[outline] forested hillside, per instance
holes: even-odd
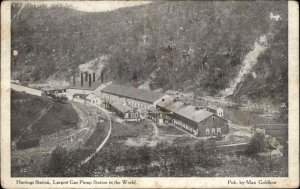
[[[191,91],[198,95],[216,95],[227,88],[240,70],[247,53],[253,49],[256,41],[263,35],[267,35],[267,48],[258,58],[250,73],[245,74],[245,79],[238,85],[237,90],[231,97],[235,100],[240,100],[246,98],[258,102],[266,99],[274,104],[287,103],[287,80],[288,76],[287,63],[287,3],[279,1],[273,2],[264,1],[252,2],[233,1],[223,2],[169,1],[167,2],[156,2],[142,6],[120,9],[116,11],[92,13],[77,11],[69,8],[58,6],[51,7],[30,5],[23,7],[19,4],[13,4],[12,11],[12,50],[18,51],[18,55],[12,56],[12,75],[24,81],[37,82],[43,81],[51,76],[70,81],[70,77],[74,72],[78,72],[79,65],[102,56],[107,56],[106,70],[106,80],[114,79],[137,86],[149,80],[151,89],[159,88]],[[271,15],[275,15],[273,19]]]

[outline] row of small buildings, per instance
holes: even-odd
[[[180,128],[196,136],[221,136],[229,133],[228,121],[223,118],[223,110],[217,107],[209,106],[205,109],[201,107],[196,107],[180,101],[172,96],[165,94],[151,91],[118,85],[111,84],[103,88],[99,94],[95,97],[94,101],[100,102],[104,103],[107,108],[114,112],[125,120],[130,121],[141,121],[147,117],[152,120],[160,124],[170,124]]]

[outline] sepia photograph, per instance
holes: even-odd
[[[195,178],[227,178],[223,187],[251,186],[274,187],[281,182],[272,178],[290,179],[291,171],[291,147],[300,147],[288,139],[294,133],[298,138],[299,117],[291,117],[290,86],[290,66],[300,63],[290,63],[289,32],[289,1],[10,1],[10,33],[8,78],[7,82],[9,117],[0,115],[10,120],[4,127],[9,136],[8,151],[1,152],[3,169],[3,156],[9,156],[7,173],[19,186],[36,187],[43,185],[54,188],[72,185],[79,187],[110,184],[135,188],[146,186],[137,179],[156,177],[158,181],[165,178]],[[128,178],[105,183],[95,178]],[[82,177],[93,179],[89,180],[77,180]],[[192,187],[204,187],[199,183]],[[291,118],[295,120],[291,127]],[[299,85],[299,79],[294,84]],[[298,95],[292,99],[298,100]],[[4,130],[1,123],[2,135]]]

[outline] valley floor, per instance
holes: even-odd
[[[39,147],[12,151],[12,176],[68,176],[72,177],[81,176],[158,176],[205,176],[220,177],[240,175],[247,176],[287,176],[287,157],[274,155],[269,163],[269,156],[249,156],[243,153],[249,142],[251,137],[251,128],[243,125],[229,123],[230,132],[226,137],[221,140],[212,140],[192,136],[179,128],[167,124],[161,125],[147,119],[142,122],[126,122],[118,117],[112,112],[104,111],[91,105],[73,102],[70,102],[79,117],[78,129],[69,129],[43,136]],[[57,173],[49,172],[49,163],[51,156],[51,152],[55,149],[58,144],[66,149],[63,173],[59,172]],[[244,170],[241,172],[236,170]]]

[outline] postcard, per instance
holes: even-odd
[[[295,188],[299,186],[299,4],[295,1],[3,1],[1,5],[1,184],[3,188]]]

